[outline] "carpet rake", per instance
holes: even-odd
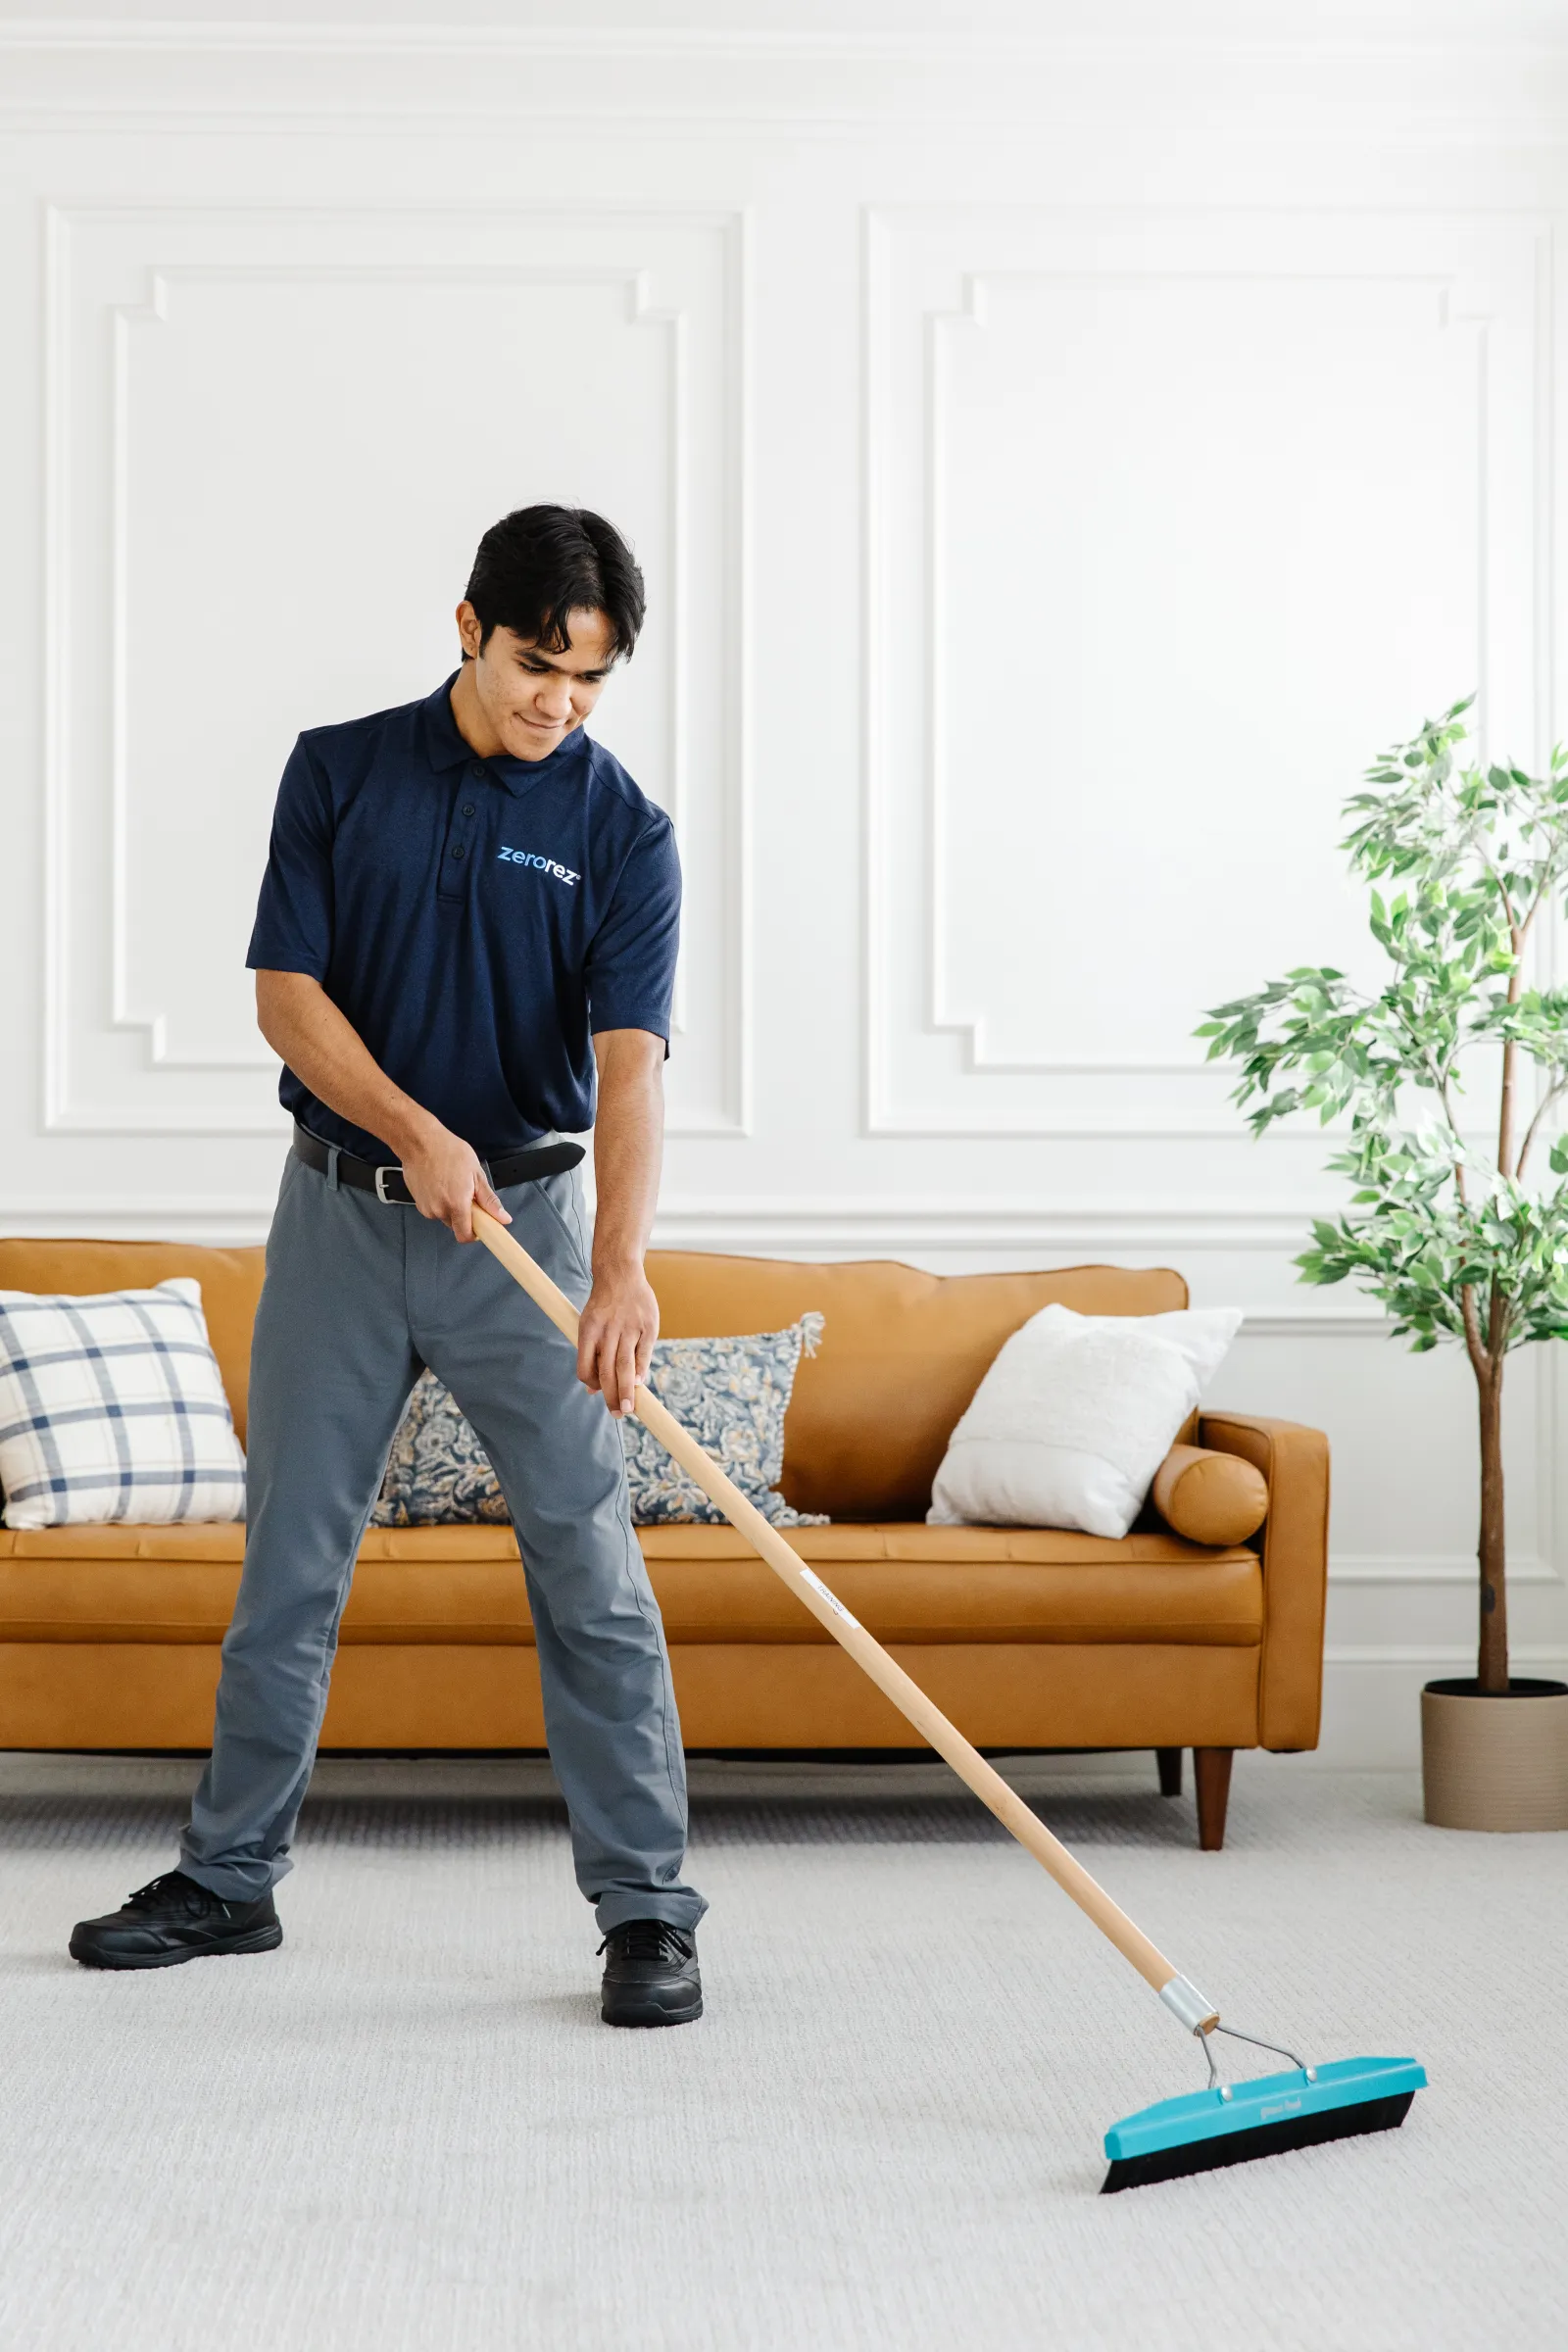
[[[637,1385],[635,1414],[821,1625],[1145,1980],[1184,2029],[1200,2041],[1209,2074],[1204,2088],[1160,2101],[1118,2121],[1105,2134],[1105,2193],[1399,2126],[1427,2077],[1412,2058],[1359,2056],[1312,2066],[1284,2048],[1221,2024],[1219,2011],[1154,1945],[804,1561],[645,1385]],[[475,1207],[474,1234],[575,1348],[578,1316],[565,1296],[497,1220]],[[1213,2056],[1216,2034],[1291,2059],[1290,2069],[1222,2083]]]

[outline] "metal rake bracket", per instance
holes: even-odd
[[[1301,2071],[1307,2082],[1316,2082],[1316,2072],[1293,2051],[1231,2028],[1217,2024],[1200,2035],[1208,2071],[1208,2089],[1218,2088],[1222,2099],[1229,2099],[1232,2095],[1230,2084],[1220,2084],[1212,2051],[1212,2036],[1218,2033],[1285,2056]]]

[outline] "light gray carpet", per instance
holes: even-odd
[[[1568,2339],[1567,1837],[1480,1838],[1426,1830],[1410,1779],[1239,1766],[1226,1852],[1193,1850],[1190,1802],[1165,1803],[1137,1778],[1028,1767],[1043,1813],[1233,2020],[1326,2055],[1414,2051],[1433,2077],[1400,2132],[1099,2200],[1101,2133],[1119,2114],[1200,2082],[1200,2056],[1121,1961],[938,1767],[790,1776],[787,1768],[698,1767],[692,1867],[714,1906],[702,1937],[710,2015],[684,2031],[617,2034],[597,2023],[592,1924],[571,1884],[561,1814],[537,1766],[325,1766],[308,1810],[279,1954],[116,1979],[76,1970],[62,1950],[70,1925],[167,1865],[186,1766],[6,1757],[0,1765],[5,2051],[0,2129],[0,2342],[39,2352],[263,2344],[288,2352],[948,2352],[952,2346],[1217,2352],[1559,2347]]]

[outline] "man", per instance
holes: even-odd
[[[648,1367],[659,1312],[642,1264],[656,1200],[681,878],[670,823],[583,727],[615,662],[631,655],[645,613],[642,574],[617,532],[593,513],[540,505],[514,513],[484,535],[458,617],[463,664],[427,701],[302,735],[284,770],[251,950],[261,1029],[285,1062],[279,1094],[297,1122],[270,1236],[251,1358],[246,1565],[223,1657],[212,1757],[196,1794],[177,1868],[73,1933],[71,1951],[83,1964],[126,1969],[275,1947],[282,1938],[273,1899],[314,1760],[339,1625],[360,1542],[412,1384],[426,1363],[447,1383],[486,1447],[516,1526],[535,1633],[550,1750],[569,1810],[576,1877],[605,1936],[602,2015],[620,2026],[685,2023],[703,2009],[694,1932],[706,1904],[683,1879],[686,1814],[682,1744],[662,1626],[631,1527],[618,1427]],[[572,1350],[472,1235],[474,1203],[510,1225],[581,1310],[581,1343]],[[571,1132],[593,1125],[598,1197],[591,1268],[587,1263]]]

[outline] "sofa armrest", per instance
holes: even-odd
[[[1330,1491],[1329,1445],[1324,1432],[1288,1421],[1240,1413],[1212,1412],[1200,1417],[1200,1444],[1206,1448],[1242,1455],[1261,1472],[1269,1489],[1269,1510],[1262,1529],[1264,1616],[1259,1674],[1259,1738],[1265,1749],[1302,1750],[1316,1746],[1320,1724]]]

